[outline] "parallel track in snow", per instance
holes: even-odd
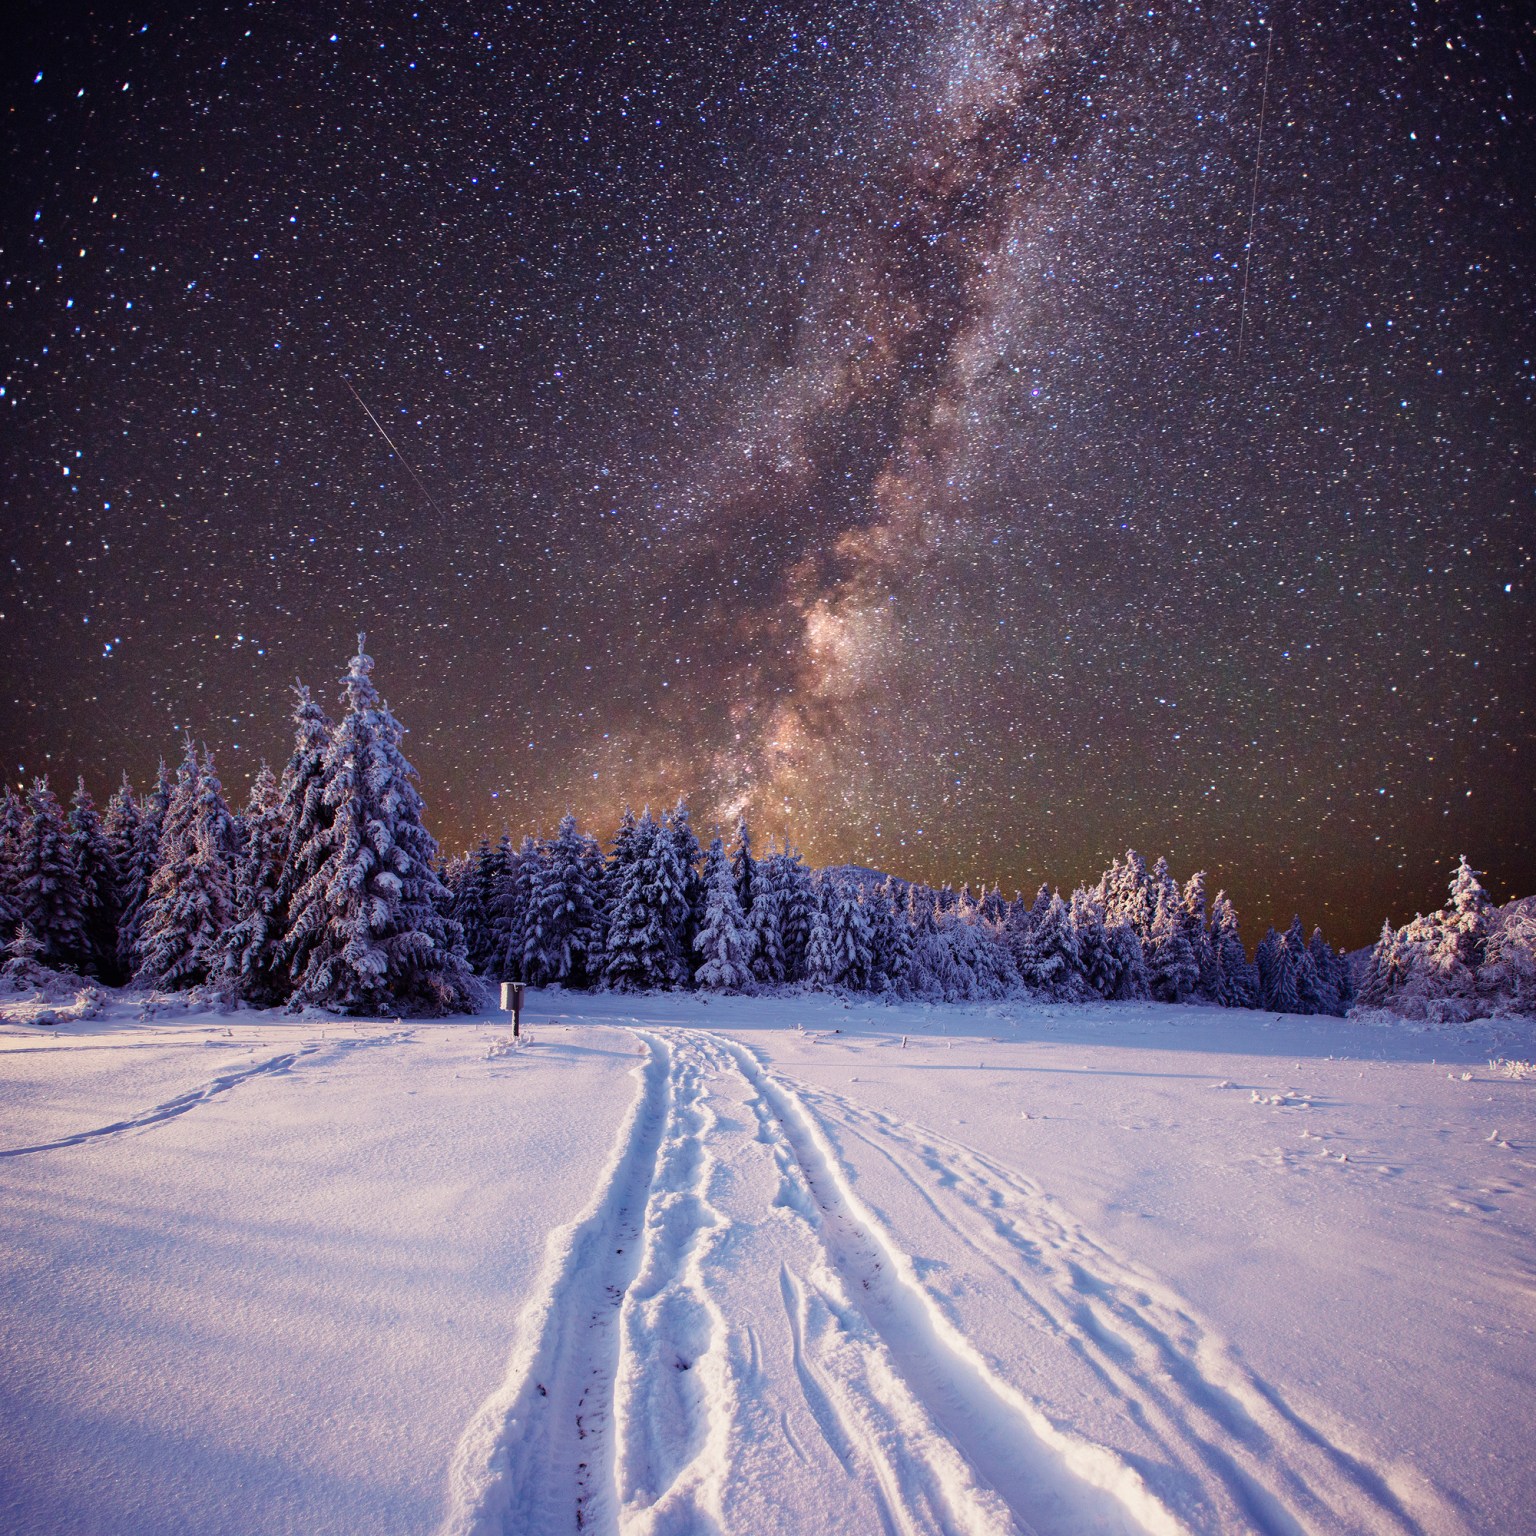
[[[0,1159],[24,1156],[67,1148],[153,1126],[176,1118],[253,1079],[287,1072],[303,1059],[322,1051],[348,1051],[359,1048],[398,1043],[406,1038],[412,1031],[356,1039],[316,1042],[219,1075],[208,1082],[130,1117],[44,1143],[0,1149]]]
[[[582,1217],[552,1238],[540,1287],[524,1311],[508,1375],[460,1441],[441,1536],[651,1535],[771,1531],[778,1493],[798,1478],[799,1519],[890,1536],[1165,1536],[1253,1531],[1261,1536],[1422,1536],[1423,1488],[1406,1491],[1256,1375],[1164,1283],[1115,1254],[1023,1174],[955,1140],[771,1071],[742,1043],[708,1032],[636,1022],[640,1087],[597,1198]],[[1042,1347],[1070,1357],[1139,1431],[1137,1463],[1053,1420],[972,1337],[866,1202],[839,1149],[860,1140],[924,1201],[988,1292],[1031,1318]],[[1450,1531],[1460,1524],[1442,1505],[1429,1524]]]
[[[1431,1501],[1427,1488],[1402,1489],[1334,1430],[1311,1420],[1241,1361],[1187,1303],[1157,1277],[1117,1255],[1026,1176],[971,1147],[828,1090],[797,1084],[793,1091],[805,1115],[862,1142],[901,1176],[974,1260],[974,1269],[1009,1288],[1021,1312],[1032,1314],[1047,1335],[1085,1362],[1098,1378],[1102,1392],[1153,1437],[1168,1470],[1164,1478],[1189,1490],[1181,1513],[1200,1530],[1274,1533],[1387,1533],[1416,1536],[1425,1528],[1408,1504]],[[1435,1511],[1434,1528],[1455,1529],[1460,1523],[1450,1509]]]

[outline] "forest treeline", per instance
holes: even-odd
[[[209,987],[254,1006],[318,1006],[356,1013],[448,1013],[478,1006],[479,978],[616,990],[691,988],[744,992],[798,985],[932,1000],[977,1001],[1019,994],[1064,1001],[1151,999],[1303,1013],[1343,1013],[1352,1001],[1349,966],[1316,929],[1268,930],[1249,959],[1232,902],[1199,871],[1180,882],[1161,857],[1150,865],[1133,849],[1069,896],[1043,885],[1033,898],[917,884],[853,868],[811,869],[790,846],[756,848],[746,822],[702,847],[684,801],[660,815],[627,812],[605,848],[568,814],[551,837],[503,837],[444,863],[426,826],[415,772],[402,752],[404,730],[379,696],[361,637],[341,686],[342,714],[334,723],[302,684],[295,687],[293,751],[279,776],[262,765],[242,810],[227,805],[210,756],[188,738],[180,764],[141,796],[125,778],[100,815],[81,779],[66,811],[43,776],[0,800],[0,915],[14,958],[155,990]],[[1462,861],[1447,916],[1384,932],[1365,981],[1370,1002],[1456,986],[1474,993],[1489,965],[1508,973],[1516,962],[1473,871]]]

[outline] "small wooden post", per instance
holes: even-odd
[[[520,1020],[526,988],[526,983],[503,981],[501,985],[501,1009],[513,1015],[513,1038],[520,1038]]]

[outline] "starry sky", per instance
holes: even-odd
[[[566,806],[605,831],[622,805],[689,795],[702,826],[746,810],[761,835],[788,833],[813,862],[863,861],[913,878],[1077,884],[1129,843],[1230,888],[1250,930],[1299,910],[1350,944],[1441,899],[1449,865],[1465,850],[1500,897],[1536,891],[1533,700],[1536,33],[1516,4],[1052,4],[1022,0],[462,6],[282,3],[151,11],[34,2],[14,9],[4,66],[0,743],[5,775],[145,779],[188,727],[209,743],[236,798],[261,758],[287,755],[287,685],[299,675],[328,698],[362,628],[445,844],[552,825]]]

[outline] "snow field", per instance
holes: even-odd
[[[1528,1445],[1536,1367],[1536,1097],[1499,1063],[1534,1055],[1508,1025],[1434,1031],[1184,1008],[883,1007],[828,998],[600,997],[534,993],[532,1043],[514,1048],[501,1026],[198,1020],[148,1027],[118,1015],[0,1041],[0,1526],[13,1532],[350,1531],[470,1533],[952,1533],[1457,1536],[1536,1530]]]
[[[0,1530],[18,1536],[395,1531],[431,1531],[441,1517],[446,1470],[465,1425],[502,1373],[519,1299],[533,1286],[547,1233],[587,1204],[632,1095],[629,1042],[607,1031],[579,1031],[516,1057],[487,1059],[503,1028],[286,1023],[190,1021],[177,1035],[117,1024],[46,1055],[54,1075],[45,1108],[38,1056],[21,1059],[30,1109],[12,1118],[12,1055],[0,1054],[0,1147],[12,1149],[130,1120],[136,1124],[59,1149],[0,1159]],[[231,1064],[294,1056],[291,1065],[245,1076],[169,1119],[143,1111],[194,1095],[200,1050],[207,1085],[230,1076]],[[108,1092],[103,1060],[131,1062],[132,1091]]]

